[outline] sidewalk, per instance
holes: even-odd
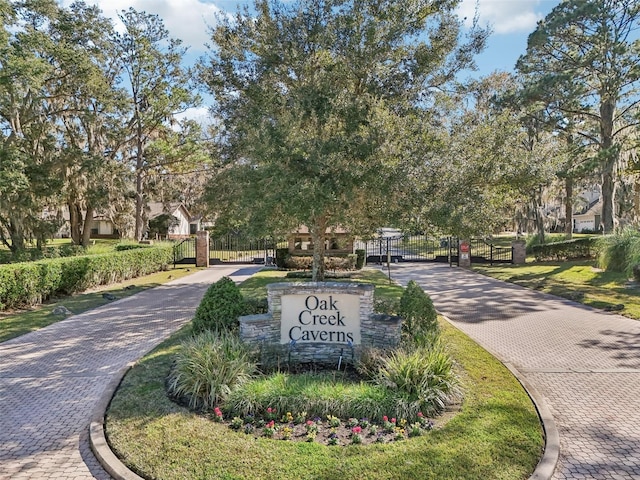
[[[0,344],[0,479],[110,479],[89,449],[88,436],[90,417],[103,391],[110,381],[123,367],[139,358],[191,319],[194,311],[208,286],[224,275],[241,282],[262,268],[222,266],[208,269],[75,316],[42,329]]]
[[[543,397],[554,418],[560,437],[560,457],[553,479],[640,479],[640,322],[620,316],[597,311],[572,302],[536,292],[447,265],[405,263],[390,266],[392,277],[403,285],[414,279],[432,298],[437,309],[454,324],[503,361],[512,364]]]

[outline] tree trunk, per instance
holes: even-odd
[[[94,213],[94,209],[88,206],[84,221],[81,239],[81,245],[85,247],[89,245],[91,233],[91,229]]]
[[[68,201],[69,218],[70,226],[70,233],[73,244],[77,245],[81,245],[82,238],[81,237],[81,229],[80,225],[82,221],[82,214],[81,210],[77,204],[71,201]]]
[[[545,239],[545,231],[544,218],[542,210],[542,201],[540,197],[542,191],[537,191],[533,200],[534,220],[537,233],[539,239],[539,243],[544,243]]]
[[[565,201],[565,233],[567,238],[570,239],[572,238],[573,228],[573,217],[572,213],[573,209],[573,179],[568,175],[565,179],[565,192],[566,196]]]
[[[633,213],[634,211],[634,216],[633,221],[636,226],[640,224],[640,177],[636,176],[634,183],[634,208]]]
[[[10,251],[14,254],[25,249],[25,239],[24,232],[22,226],[21,220],[14,217],[10,217],[9,228],[9,233],[11,240]]]
[[[313,256],[312,277],[312,281],[317,282],[321,282],[325,280],[325,266],[324,262],[325,252],[326,222],[325,218],[321,218],[316,221],[314,225],[309,228],[313,244]]]
[[[135,217],[135,239],[139,241],[143,238],[145,224],[144,226],[143,212],[144,206],[142,170],[142,162],[140,157],[137,162],[136,175],[136,194]]]
[[[615,106],[615,102],[610,99],[603,99],[600,106],[600,121],[601,139],[600,152],[604,158],[603,162],[602,177],[602,217],[603,233],[613,233],[615,220],[614,199],[616,182],[615,175],[615,169],[617,164],[618,156],[617,152],[613,144],[613,122]]]

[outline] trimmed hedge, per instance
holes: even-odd
[[[78,256],[86,254],[86,248],[82,246],[69,244],[62,244],[64,245],[52,246],[48,246],[41,249],[31,248],[23,250],[13,253],[7,250],[0,251],[0,264],[27,262],[45,259],[49,259],[65,257]]]
[[[356,267],[356,262],[357,258],[356,254],[349,254],[342,256],[332,256],[324,258],[325,269],[330,270],[354,270]],[[288,269],[303,270],[311,270],[313,263],[313,256],[293,256],[289,255],[284,262],[284,268]]]
[[[169,264],[173,262],[173,250],[171,246],[158,247],[130,250],[94,255],[42,260],[34,262],[0,265],[0,309],[29,306],[37,304],[55,295],[79,292],[96,286],[118,282],[166,269]]]
[[[566,260],[586,258],[594,258],[597,253],[597,247],[598,237],[585,237],[582,238],[536,245],[532,246],[531,251],[537,261],[554,260]]]

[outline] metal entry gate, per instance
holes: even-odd
[[[356,244],[356,248],[365,249],[367,263],[384,263],[388,260],[393,263],[402,262],[431,262],[458,263],[459,243],[458,237],[444,237],[436,238],[423,235],[400,235],[383,237]],[[470,244],[471,263],[512,263],[512,248],[496,246],[482,239],[471,239]]]
[[[277,239],[270,237],[258,239],[253,239],[240,235],[229,234],[220,237],[210,238],[209,247],[209,258],[210,264],[219,264],[223,263],[240,264],[244,264],[248,263],[272,265],[274,261],[276,248],[286,247],[286,241]]]

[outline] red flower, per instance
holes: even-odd
[[[388,421],[388,416],[384,415],[386,416],[383,416],[383,421],[386,422]]]
[[[273,420],[266,424],[267,429],[268,428],[273,428],[275,424],[275,423]]]
[[[352,428],[352,432],[355,434],[360,434],[362,430],[363,429],[359,426],[356,426]]]

